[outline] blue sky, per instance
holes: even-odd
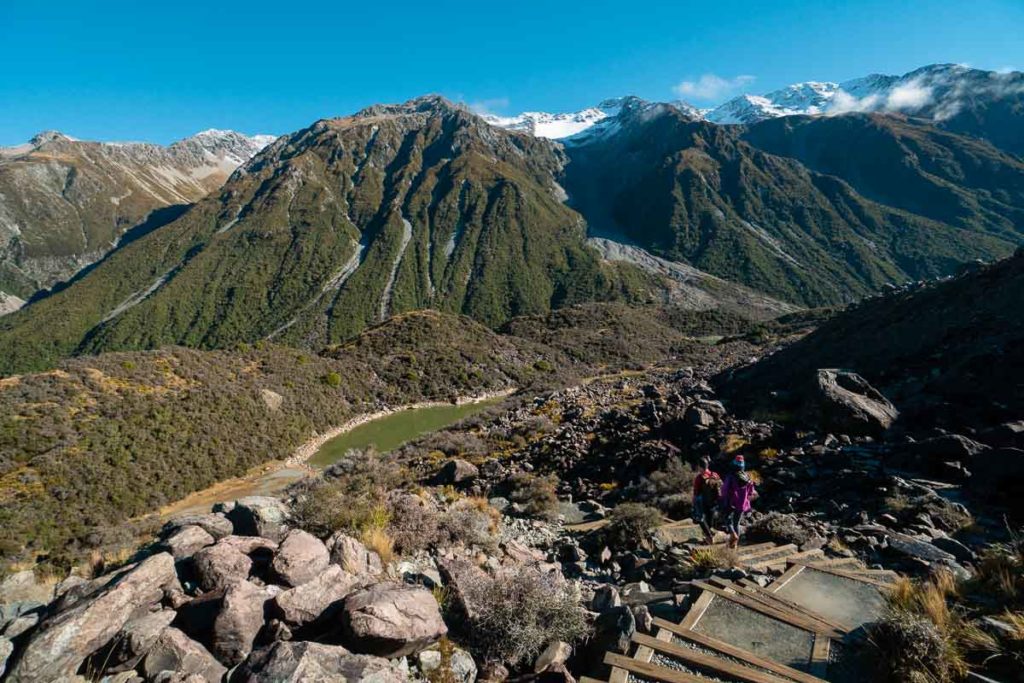
[[[714,0],[655,3],[592,0],[586,3],[522,0],[500,3],[392,0],[388,2],[276,2],[221,0],[160,2],[67,0],[0,0],[0,145],[18,144],[41,129],[57,129],[84,139],[171,141],[210,127],[279,134],[298,129],[319,118],[347,114],[374,102],[395,102],[432,91],[504,114],[530,110],[562,111],[583,108],[611,95],[634,94],[651,99],[675,99],[680,87],[695,104],[706,106],[741,92],[763,92],[800,80],[842,80],[875,72],[902,73],[931,62],[960,62],[987,69],[1024,68],[1024,0],[926,1]]]

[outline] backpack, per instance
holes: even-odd
[[[719,501],[723,481],[715,472],[710,475],[704,478],[700,494],[706,509],[712,509]]]

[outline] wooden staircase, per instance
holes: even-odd
[[[894,572],[869,569],[855,558],[826,559],[822,550],[801,551],[793,544],[758,543],[737,548],[735,565],[748,571],[777,574],[771,583],[763,587],[751,579],[732,581],[715,577],[692,582],[687,611],[680,623],[654,618],[655,635],[637,633],[632,636],[632,655],[607,652],[603,660],[611,669],[607,683],[706,683],[710,678],[748,683],[819,683],[829,679],[830,652],[879,611],[886,588],[899,577]],[[666,524],[655,531],[666,540],[700,539],[700,528],[689,519]],[[598,683],[596,679],[584,677],[582,683]]]

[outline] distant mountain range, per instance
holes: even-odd
[[[899,76],[876,74],[843,82],[801,82],[763,95],[743,94],[711,109],[699,109],[685,102],[668,102],[660,104],[674,107],[689,117],[719,124],[750,124],[773,118],[796,115],[829,115],[876,112],[900,114],[923,118],[958,132],[987,137],[1000,146],[1017,154],[1024,153],[1024,128],[1020,125],[1024,107],[1024,74],[1017,72],[997,72],[974,69],[957,64],[935,64]],[[528,112],[515,116],[484,115],[491,124],[573,144],[575,137],[598,125],[607,126],[620,111],[623,103],[637,98],[626,97],[603,101],[597,107],[571,113]]]
[[[694,108],[625,97],[573,116],[528,115],[498,122],[434,95],[396,105],[375,105],[351,116],[324,120],[277,140],[230,173],[264,142],[206,133],[170,147],[100,145],[51,136],[0,160],[0,207],[22,207],[34,230],[13,232],[9,244],[47,245],[62,257],[95,262],[0,321],[0,375],[45,368],[67,355],[179,345],[213,349],[268,340],[313,348],[338,343],[397,313],[426,308],[464,314],[495,328],[514,318],[590,301],[669,302],[691,309],[722,309],[760,319],[802,307],[847,304],[894,283],[952,275],[966,260],[1003,258],[1024,242],[1024,162],[1017,151],[1022,111],[1018,74],[992,76],[959,67],[929,67],[861,90],[807,87],[816,96],[855,97],[858,102],[909,101],[899,88],[932,88],[930,101],[916,94],[920,117],[885,111],[775,116],[745,124],[719,125]],[[8,251],[18,274],[53,263],[75,268],[39,248]],[[569,132],[560,143],[545,138]]]
[[[167,146],[144,143],[105,143],[80,141],[52,130],[39,134],[26,144],[0,149],[0,312],[14,306],[37,292],[71,276],[97,260],[115,246],[127,230],[143,222],[153,211],[167,207],[190,205],[221,186],[230,174],[274,139],[270,136],[247,136],[231,131],[209,130]]]

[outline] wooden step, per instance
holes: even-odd
[[[655,651],[681,661],[700,671],[708,671],[727,676],[733,679],[747,683],[786,683],[785,679],[722,658],[705,654],[690,648],[639,633],[635,633],[632,638],[634,642],[650,648]]]
[[[771,558],[748,565],[754,570],[761,570],[767,568],[778,567],[785,570],[786,563],[810,561],[822,557],[825,553],[819,549],[810,550],[782,556],[777,558]]]
[[[811,566],[816,567],[833,567],[843,569],[850,571],[859,570],[867,570],[864,565],[858,558],[835,558],[831,559],[822,559],[807,563]]]
[[[760,552],[779,547],[776,543],[769,542],[768,542],[749,545],[742,545],[736,548],[737,557],[742,558],[753,556]]]
[[[741,553],[739,556],[740,563],[750,565],[760,563],[766,560],[774,557],[795,554],[799,552],[798,547],[794,544],[783,545],[767,548],[750,553]]]
[[[707,683],[707,679],[654,664],[638,660],[614,653],[606,652],[603,663],[649,679],[660,681],[664,683]]]
[[[885,580],[876,576],[866,575],[862,573],[857,573],[849,572],[839,569],[827,567],[814,567],[803,562],[798,561],[790,563],[794,566],[808,567],[813,570],[822,572],[849,579],[871,584],[883,589],[890,589],[892,584],[891,580]]]
[[[727,591],[731,590],[747,596],[768,607],[790,615],[795,620],[809,620],[817,624],[825,632],[832,630],[844,634],[851,630],[848,626],[836,622],[814,612],[798,604],[761,590],[754,584],[755,588],[749,588],[743,585],[720,581],[713,584]]]
[[[821,633],[841,641],[846,632],[823,624],[820,620],[811,618],[774,605],[767,604],[744,591],[727,591],[702,582],[695,581],[692,585],[701,589],[712,593],[719,597],[729,600],[749,609],[769,617],[807,631]]]
[[[823,679],[787,666],[768,658],[753,653],[702,633],[694,631],[689,628],[655,617],[654,624],[673,633],[677,637],[687,640],[708,649],[728,656],[754,666],[771,671],[787,679],[801,683],[826,683]]]

